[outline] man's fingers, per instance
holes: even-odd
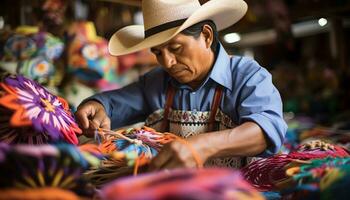
[[[84,129],[88,129],[89,127],[89,118],[90,116],[93,117],[92,110],[87,106],[88,107],[84,107],[80,109],[75,113],[76,119],[79,125]]]
[[[94,137],[95,135],[96,130],[94,129],[88,128],[90,129],[84,129],[83,131],[85,136],[90,137]]]
[[[102,120],[101,125],[100,127],[104,129],[111,130],[111,121],[110,120],[107,116]]]
[[[99,110],[95,115],[92,121],[93,121],[95,128],[102,128],[110,130],[110,120],[107,116],[105,112],[103,110]]]
[[[152,160],[150,164],[149,170],[152,171],[158,170],[162,168],[163,168],[164,165],[171,160],[172,153],[168,151],[165,150],[167,149],[162,149],[164,150],[160,151],[158,155],[154,158]]]

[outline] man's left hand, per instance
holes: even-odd
[[[205,161],[205,154],[201,151],[199,145],[196,146],[194,141],[188,140],[184,142],[176,140],[172,142],[167,144],[166,144],[155,158],[151,161],[149,169],[151,171],[159,170],[163,169],[186,168],[194,168],[198,166],[198,159],[196,160],[194,153],[200,156],[199,160]]]

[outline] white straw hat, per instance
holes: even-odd
[[[171,39],[176,35],[185,29],[199,22],[206,20],[211,20],[216,24],[218,31],[226,28],[234,24],[244,16],[247,10],[247,4],[242,0],[211,0],[201,6],[198,0],[142,0],[142,8],[144,21],[144,25],[135,25],[127,26],[114,33],[109,42],[108,47],[111,54],[117,56],[132,53],[147,48],[159,45]]]

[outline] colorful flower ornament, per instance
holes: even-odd
[[[57,75],[55,67],[53,61],[61,56],[64,48],[64,43],[58,38],[46,32],[38,32],[38,30],[35,32],[29,32],[21,34],[16,34],[9,38],[6,42],[4,49],[5,55],[2,62],[0,67],[6,71],[15,74],[20,74],[39,83],[43,85],[52,85],[53,81],[53,76]]]
[[[49,60],[54,60],[60,57],[64,49],[64,44],[59,38],[55,37],[49,33],[45,32],[39,32],[33,36],[33,40],[35,41],[38,49],[37,55],[46,57]]]
[[[78,126],[69,110],[67,102],[63,99],[48,92],[46,89],[35,82],[20,75],[5,77],[4,82],[0,83],[0,88],[3,90],[0,99],[0,105],[3,110],[7,110],[7,115],[11,114],[11,116],[7,124],[0,124],[0,128],[9,126],[19,128],[23,127],[26,128],[31,127],[34,132],[38,132],[47,135],[46,142],[60,140],[64,140],[73,144],[78,144],[78,140],[76,135],[82,132]],[[13,142],[18,137],[24,137],[20,133],[12,132],[9,142]]]
[[[23,35],[15,34],[7,40],[4,46],[5,58],[5,60],[15,61],[19,61],[27,59],[33,56],[37,50],[37,48],[35,42],[29,37]]]
[[[41,56],[26,60],[22,62],[21,61],[19,72],[21,74],[40,83],[47,83],[51,77],[55,74],[55,68],[53,64],[46,58],[42,56]]]
[[[99,54],[97,46],[94,44],[87,44],[82,47],[82,53],[83,57],[89,60],[94,60],[98,58]]]
[[[107,79],[112,76],[108,75],[113,73],[116,67],[117,63],[116,57],[111,56],[108,52],[108,45],[107,41],[103,38],[97,36],[95,28],[93,22],[77,22],[70,27],[69,33],[73,39],[68,48],[68,65],[71,72],[82,81],[90,82],[91,81],[95,82],[102,79]]]
[[[68,64],[72,72],[80,79],[84,81],[96,81],[101,79],[105,77],[109,73],[111,73],[111,69],[114,69],[116,65],[116,60],[109,55],[104,53],[107,48],[107,43],[103,38],[99,38],[94,41],[86,41],[82,42],[81,40],[76,40],[72,42],[69,49],[69,53]]]

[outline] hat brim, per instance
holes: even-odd
[[[242,0],[212,0],[202,5],[203,6],[195,12],[180,26],[169,29],[150,36],[144,39],[144,25],[133,25],[125,27],[114,33],[109,41],[108,46],[109,51],[112,55],[116,56],[128,54],[148,48],[159,45],[170,40],[179,33],[185,29],[199,22],[206,20],[212,20],[216,25],[218,31],[222,30],[234,24],[238,21],[244,16],[246,12],[248,7],[246,3]]]

